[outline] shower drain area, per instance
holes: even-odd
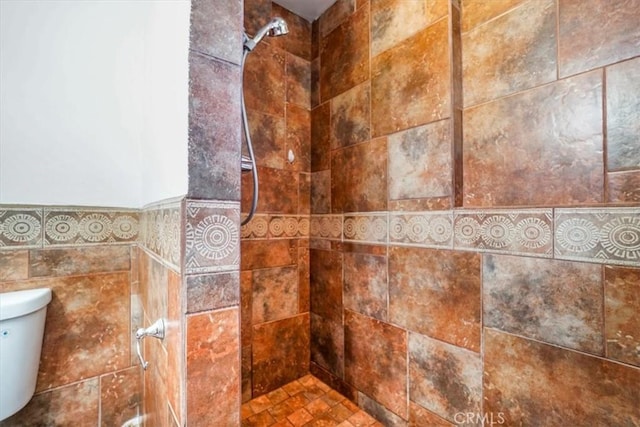
[[[264,427],[268,426],[297,427],[301,426],[310,427],[338,426],[343,427],[368,426],[384,426],[348,399],[312,375],[307,375],[267,394],[254,399],[242,405],[242,427]]]

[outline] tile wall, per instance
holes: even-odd
[[[309,373],[310,324],[309,309],[309,252],[308,248],[311,176],[311,119],[310,115],[311,47],[311,24],[269,0],[245,0],[245,30],[251,36],[274,16],[282,16],[288,24],[289,34],[276,38],[266,37],[247,58],[244,82],[244,92],[260,182],[260,191],[257,214],[241,231],[242,362],[242,401],[265,394]],[[253,185],[250,173],[242,173],[242,212],[249,212]],[[295,156],[293,162],[288,160],[289,151]]]
[[[632,425],[640,423],[640,343],[638,339],[640,256],[640,157],[637,128],[640,100],[639,2],[553,0],[463,1],[340,0],[313,25],[310,261],[311,371],[356,401],[386,425],[483,425],[546,425]]]

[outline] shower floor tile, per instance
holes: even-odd
[[[267,394],[254,399],[242,405],[242,427],[327,427],[331,426],[346,427],[365,427],[374,426],[378,427],[383,425],[342,395],[312,375],[307,375]]]

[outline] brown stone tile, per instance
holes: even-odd
[[[251,344],[252,322],[252,303],[253,288],[252,271],[240,271],[240,297],[241,319],[241,331],[242,347],[245,348]]]
[[[342,322],[328,320],[311,312],[311,361],[328,370],[333,374],[339,377],[344,377],[344,331]]]
[[[122,371],[111,373],[100,377],[100,406],[101,408],[100,425],[106,427],[119,426],[124,424],[128,420],[136,417],[138,406],[142,404],[142,391],[141,370],[136,366]]]
[[[369,8],[362,8],[347,18],[331,32],[322,36],[320,51],[320,85],[321,101],[323,102],[369,79],[370,62],[369,57]],[[321,33],[323,26],[321,17]]]
[[[282,388],[285,391],[291,396],[294,396],[305,391],[306,388],[303,384],[296,380],[294,380],[284,385]],[[299,400],[296,400],[293,402],[299,402]]]
[[[448,11],[447,1],[441,0],[424,2],[420,1],[385,0],[371,2],[371,31],[372,35],[371,45],[372,57],[390,48],[421,30],[426,26],[447,15]]]
[[[241,350],[241,380],[242,398],[242,402],[247,402],[251,400],[252,396],[252,353],[250,341],[248,346],[243,346]],[[242,339],[244,344],[245,335],[243,331]],[[244,319],[241,319],[242,323],[242,328],[244,328]],[[249,341],[252,336],[248,333]],[[249,326],[248,330],[252,330],[251,326]]]
[[[279,388],[271,392],[266,395],[271,403],[275,405],[282,402],[290,397],[288,393],[281,388]]]
[[[62,208],[44,208],[44,216],[44,243],[45,247],[60,245],[75,245],[105,243],[135,243],[139,236],[139,214],[135,211],[118,211],[111,209],[102,209],[96,208],[89,210]]]
[[[242,421],[242,427],[258,427],[271,426],[275,423],[275,419],[272,417],[268,411],[263,411],[248,418]]]
[[[284,168],[285,162],[286,129],[284,117],[265,114],[255,110],[248,109],[247,111],[256,165],[280,169]],[[243,154],[248,155],[245,144],[243,142]]]
[[[392,247],[389,251],[389,320],[398,325],[419,333],[476,351],[480,350],[480,308],[481,255],[472,253],[425,249]]]
[[[318,57],[311,62],[311,67],[310,74],[311,72],[310,93],[310,103],[312,108],[315,108],[320,105],[320,58]]]
[[[446,19],[442,19],[390,49],[373,58],[371,74],[372,82],[372,109],[371,113],[372,129],[372,138],[385,135],[405,129],[449,117],[451,101],[449,53],[448,44],[448,24]]]
[[[605,332],[607,357],[627,363],[640,366],[640,338],[637,333],[640,328],[640,320],[637,315],[640,311],[640,269],[612,267],[606,267],[604,271],[605,285]]]
[[[30,262],[29,271],[30,277],[68,276],[104,272],[127,271],[131,269],[130,246],[99,246],[99,247],[32,250],[30,254]]]
[[[464,206],[573,205],[602,202],[603,196],[603,160],[602,99],[602,73],[598,71],[578,76],[465,110],[464,117]],[[538,123],[540,126],[522,126],[523,123]]]
[[[268,23],[270,18],[272,15],[272,4],[271,0],[244,0],[244,28],[247,33],[252,36],[261,28]]]
[[[226,273],[198,275],[191,275],[186,277],[187,295],[187,313],[194,313],[200,311],[205,311],[238,305],[240,301],[240,280],[238,272]]]
[[[302,315],[260,325],[254,327],[253,336],[253,395],[257,396],[271,391],[309,372],[309,362],[310,358],[309,347],[309,333],[310,327],[309,314]]]
[[[334,420],[339,423],[346,420],[354,413],[348,409],[342,402],[330,408],[329,413]]]
[[[250,406],[253,413],[259,413],[267,410],[273,407],[274,403],[269,399],[267,395],[263,395],[255,398],[250,401]]]
[[[375,421],[375,419],[365,412],[360,410],[351,415],[347,420],[352,426],[357,427],[364,427],[372,425]]]
[[[194,198],[226,200],[240,200],[240,166],[238,162],[241,147],[240,89],[242,77],[240,67],[214,60],[196,53],[191,53],[189,61],[190,86],[188,163],[189,171],[189,196]],[[198,2],[204,4],[204,0]]]
[[[378,421],[370,425],[377,427],[407,427],[408,424],[405,418],[402,418],[389,410],[381,404],[363,393],[359,392],[358,397],[359,406],[365,410],[365,411]]]
[[[559,22],[559,75],[563,77],[613,63],[636,56],[640,53],[640,45],[636,42],[640,36],[640,26],[637,25],[640,0],[631,0],[622,7],[615,2],[604,0],[590,0],[586,2],[578,0],[559,0]],[[589,10],[588,14],[584,13],[585,9]]]
[[[285,51],[266,43],[261,43],[247,56],[244,73],[244,95],[247,108],[276,116],[283,117],[286,97],[286,70]]]
[[[395,200],[402,199],[432,198],[449,197],[452,193],[452,159],[451,152],[452,142],[450,134],[450,120],[443,120],[388,136],[389,199]]]
[[[0,212],[0,223],[3,227],[3,231],[0,235],[0,245],[4,248],[14,248],[18,249],[39,248],[43,247],[43,209],[37,209],[22,207],[4,208]]]
[[[35,395],[25,408],[14,415],[2,421],[2,427],[47,426],[98,425],[100,389],[98,378],[93,378],[78,383]]]
[[[410,414],[408,427],[452,427],[455,425],[431,412],[410,400],[409,405]]]
[[[607,174],[607,203],[636,203],[640,202],[640,171],[630,171],[626,172],[616,172]]]
[[[524,1],[522,0],[496,0],[492,1],[478,0],[464,0],[462,18],[462,30],[466,32],[496,17],[513,8]]]
[[[338,0],[326,11],[321,16],[318,21],[319,23],[319,32],[321,37],[324,37],[336,28],[350,16],[356,9],[356,4],[355,0]]]
[[[594,357],[486,329],[484,335],[484,412],[498,414],[502,411],[505,425],[532,425],[544,419],[544,425],[570,426],[593,425],[611,426],[637,423],[640,418],[640,389],[636,386],[640,380],[640,370]]]
[[[302,108],[292,104],[287,104],[287,137],[286,152],[288,156],[289,150],[293,151],[294,156],[294,160],[292,164],[287,161],[286,167],[290,169],[302,172],[310,172],[311,168],[310,148],[311,140],[311,130],[310,126],[311,122],[310,113],[306,108]]]
[[[335,97],[331,101],[331,149],[335,149],[344,147],[369,140],[370,138],[370,86],[369,82],[365,82]]]
[[[639,144],[640,124],[640,79],[638,78],[640,66],[640,57],[632,60],[611,66],[606,69],[606,103],[607,137],[607,167],[608,171],[628,169],[640,169],[640,148]],[[637,34],[640,38],[640,30]]]
[[[311,23],[301,17],[278,5],[273,2],[272,11],[272,15],[284,18],[288,25],[289,33],[282,37],[277,37],[282,41],[284,49],[288,52],[302,58],[307,61],[311,60]]]
[[[270,409],[269,408],[269,412],[273,417],[274,419],[279,421],[285,419],[293,413],[298,410],[303,408],[308,403],[308,399],[301,393],[297,393]]]
[[[334,251],[314,250],[310,250],[310,275],[311,297],[311,312],[338,323],[342,322],[342,255],[338,252]]]
[[[0,282],[15,280],[23,280],[28,278],[29,274],[29,251],[25,250],[13,250],[7,251],[0,252]]]
[[[299,177],[297,171],[292,171],[262,167],[258,167],[259,183],[259,196],[257,212],[264,212],[290,214],[297,214],[298,210],[298,199]],[[253,183],[251,174],[244,174],[242,177],[242,212],[249,212],[253,188]]]
[[[481,409],[482,385],[482,363],[480,354],[417,334],[409,333],[409,391],[410,399],[433,412],[447,419],[454,419],[457,413],[479,413]]]
[[[185,381],[184,370],[184,356],[183,350],[185,333],[184,332],[183,308],[182,285],[182,277],[179,273],[169,270],[168,274],[167,297],[167,316],[165,326],[166,327],[164,345],[167,352],[167,367],[164,373],[167,389],[167,398],[170,408],[169,412],[179,420],[183,419],[183,413],[181,401],[181,396],[185,395],[184,388]],[[236,288],[239,288],[238,278],[236,280]]]
[[[196,0],[192,3],[191,10],[190,48],[214,57],[240,65],[242,53],[242,40],[243,4],[242,0],[233,0],[220,4],[205,0]]]
[[[303,408],[300,408],[288,416],[287,418],[290,422],[292,424],[297,427],[303,425],[312,420],[313,420],[313,416]]]
[[[251,402],[246,402],[241,405],[241,420],[244,420],[252,415],[254,415],[254,411],[251,407]]]
[[[396,327],[346,310],[345,315],[345,380],[363,392],[371,396],[396,414],[405,419],[408,417],[406,382],[407,362],[406,358],[407,346],[407,337],[405,331]]]
[[[331,208],[334,213],[351,212],[382,211],[386,210],[387,195],[387,141],[386,137],[332,152],[331,168],[333,172],[331,178]]]
[[[510,256],[485,255],[483,259],[483,325],[553,344],[604,356],[603,337],[603,305],[602,296],[603,290],[601,265]]]
[[[286,58],[287,92],[286,100],[288,102],[310,110],[311,106],[311,97],[310,93],[311,87],[311,69],[310,62],[292,54],[287,53]]]
[[[388,209],[390,212],[395,211],[416,211],[439,210],[444,210],[451,209],[453,206],[452,197],[438,197],[440,198],[419,199],[397,200],[388,200]]]
[[[242,255],[241,266],[242,270],[250,270],[254,269],[293,265],[297,264],[297,253],[298,247],[296,239],[285,240],[280,239],[276,240],[243,240],[241,243],[241,257]]]
[[[446,212],[405,212],[400,214],[391,213],[389,217],[389,243],[400,243],[410,245],[418,245],[422,247],[443,248],[452,248],[453,244],[453,222],[451,211]]]
[[[306,172],[302,172],[299,176],[298,204],[298,214],[306,216],[310,215],[311,211],[311,173]],[[308,237],[308,234],[304,237]],[[308,220],[308,216],[306,219]],[[308,155],[308,149],[307,152]]]
[[[311,55],[312,59],[318,58],[319,54],[320,27],[320,19],[315,19],[312,24],[311,43]]]
[[[388,288],[387,257],[358,253],[344,253],[344,293],[343,300],[345,308],[383,321],[387,321]]]
[[[299,313],[310,312],[310,255],[309,248],[300,248],[298,252],[298,307]]]
[[[344,215],[343,235],[344,239],[347,243],[358,242],[358,244],[366,243],[383,244],[387,242],[388,238],[388,216],[386,212],[384,213],[360,214]]]
[[[186,417],[188,425],[240,425],[240,365],[239,312],[237,308],[218,311],[187,316],[186,356],[187,412]],[[212,371],[212,364],[219,368]],[[215,405],[210,404],[215,400]]]
[[[331,174],[330,170],[325,170],[327,171],[313,172],[311,178],[312,182],[311,189],[311,214],[329,214],[331,211]]]
[[[324,400],[320,399],[316,399],[307,404],[305,407],[306,410],[315,417],[326,412],[331,408]]]
[[[357,401],[358,397],[358,392],[353,386],[344,381],[344,379],[338,377],[329,372],[315,363],[312,362],[310,366],[310,371],[318,380],[316,386],[327,393],[332,389],[337,391],[348,398],[353,401]]]
[[[298,312],[298,271],[296,266],[289,267],[279,267],[268,269],[254,270],[252,279],[253,297],[252,321],[254,325],[270,321],[277,320],[296,315]]]
[[[330,148],[330,140],[331,136],[330,129],[330,124],[331,104],[327,102],[313,109],[311,113],[311,138],[313,143],[311,145],[311,171],[315,172],[329,169],[331,165]]]
[[[520,6],[497,18],[487,25],[480,26],[462,36],[463,47],[462,54],[464,93],[464,103],[466,107],[556,80],[556,0],[527,1]]]

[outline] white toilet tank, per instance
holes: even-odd
[[[24,407],[34,394],[42,346],[47,304],[51,301],[51,290],[44,288],[22,291],[0,293],[0,421],[4,420]]]

